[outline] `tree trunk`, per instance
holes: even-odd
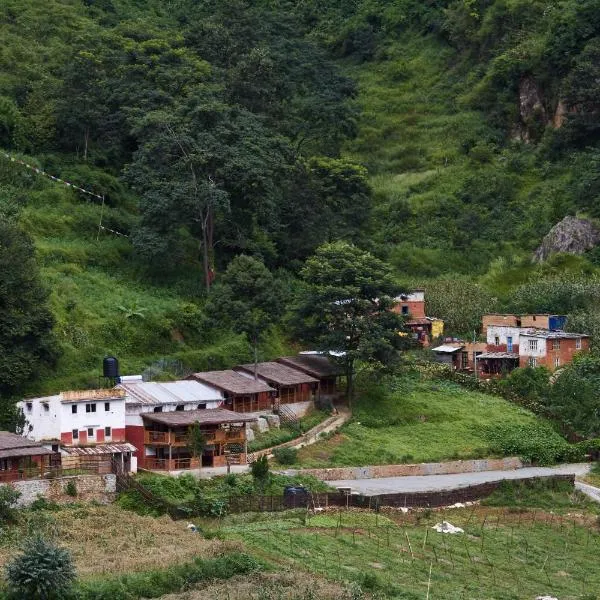
[[[211,282],[210,267],[209,253],[208,242],[208,237],[207,224],[205,218],[202,221],[202,242],[203,264],[204,277],[205,281],[205,285],[207,293],[210,291]]]
[[[354,390],[354,366],[353,361],[348,361],[346,364],[346,395],[349,409],[352,410],[352,405]]]
[[[256,382],[257,378],[257,374],[258,356],[258,339],[255,335],[253,340],[254,360],[254,379]]]
[[[89,134],[89,128],[85,128],[84,139],[84,146],[83,161],[87,161],[88,148]]]

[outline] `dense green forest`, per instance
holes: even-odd
[[[541,265],[532,263],[532,253],[546,233],[567,214],[600,219],[600,83],[600,0],[364,0],[320,2],[313,0],[46,0],[4,0],[0,7],[0,266],[10,285],[0,280],[0,342],[3,394],[53,392],[69,386],[96,385],[102,356],[111,352],[120,358],[125,372],[177,373],[183,369],[221,368],[252,357],[245,333],[205,308],[209,287],[241,253],[265,264],[284,306],[291,306],[303,264],[321,244],[343,239],[390,263],[397,284],[427,286],[430,313],[445,318],[452,334],[471,333],[483,310],[539,310],[570,313],[570,326],[600,331],[598,268],[600,253],[595,249],[582,256],[556,255]],[[260,342],[260,358],[291,350],[292,340],[282,310]],[[88,196],[6,158],[4,153],[97,194]]]

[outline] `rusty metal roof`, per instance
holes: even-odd
[[[255,421],[257,417],[247,414],[236,413],[225,409],[200,409],[202,410],[184,411],[174,411],[162,413],[142,413],[142,419],[163,424],[169,426],[190,426],[196,423],[205,424],[238,423]]]
[[[170,382],[146,382],[140,381],[126,382],[119,384],[123,392],[127,394],[127,404],[148,404],[152,405],[171,404],[189,403],[218,402],[223,400],[220,392],[202,382],[191,380],[181,380]]]
[[[100,444],[93,446],[74,446],[64,447],[62,450],[71,456],[87,456],[102,455],[115,454],[129,452],[134,452],[138,449],[130,443],[123,443],[119,444]]]
[[[115,388],[110,389],[101,389],[79,390],[64,391],[60,393],[61,398],[61,402],[67,403],[91,400],[115,400],[125,398],[125,392],[123,389]]]

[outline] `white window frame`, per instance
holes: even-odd
[[[538,340],[536,339],[530,339],[529,342],[528,347],[530,351],[537,351],[538,349]]]
[[[554,367],[557,368],[560,366],[560,356],[559,358],[558,356],[554,358]]]
[[[529,366],[533,368],[537,367],[537,358],[532,356],[533,357],[529,357]]]
[[[554,339],[552,342],[552,349],[555,350],[559,350],[560,348],[560,339]]]
[[[575,348],[578,350],[580,350],[582,347],[582,339],[580,338],[576,338]]]

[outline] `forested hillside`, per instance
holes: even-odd
[[[36,266],[11,251],[0,263],[4,274],[26,269],[36,301],[27,302],[20,318],[22,353],[2,340],[15,335],[16,324],[0,318],[0,365],[10,381],[0,392],[8,395],[96,384],[102,355],[110,352],[120,357],[125,372],[218,368],[249,358],[249,344],[204,308],[208,288],[239,253],[263,260],[290,301],[300,267],[321,243],[342,239],[353,243],[390,262],[399,284],[427,284],[431,313],[446,318],[453,333],[470,332],[481,310],[506,308],[570,312],[572,325],[600,323],[593,305],[600,293],[595,277],[600,255],[595,249],[580,257],[558,255],[537,266],[530,257],[550,228],[568,214],[600,219],[598,88],[600,48],[600,2],[572,0],[551,3],[528,0],[365,0],[329,2],[280,0],[170,0],[4,0],[0,7],[0,204],[6,239],[34,240]],[[290,348],[287,329],[274,325],[259,350],[263,358]],[[105,198],[86,195],[5,158],[4,152]],[[46,289],[52,318],[39,319]],[[13,299],[20,284],[16,279],[0,293]]]

